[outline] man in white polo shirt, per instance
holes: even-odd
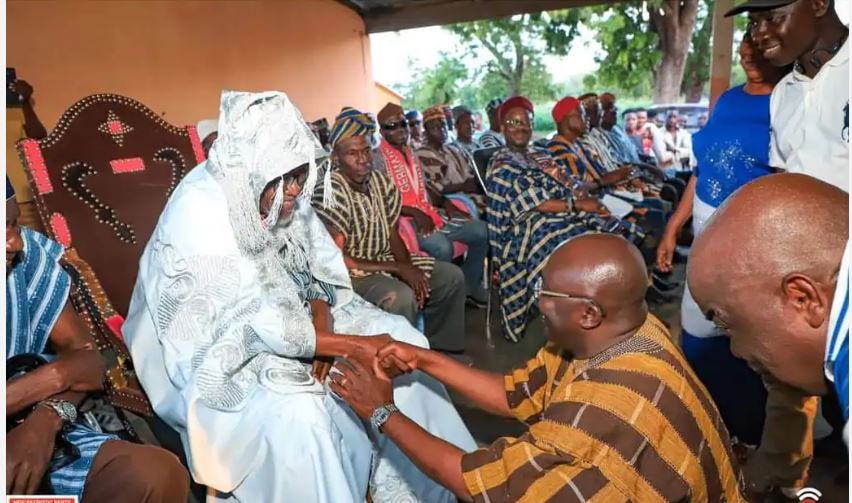
[[[794,65],[794,70],[775,86],[771,99],[771,124],[770,165],[783,170],[811,175],[849,192],[849,118],[848,29],[840,20],[834,7],[834,0],[749,0],[726,14],[731,15],[741,12],[748,12],[751,35],[766,59],[775,66]]]

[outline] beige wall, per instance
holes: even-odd
[[[379,110],[384,107],[388,103],[394,103],[398,105],[401,105],[404,98],[394,90],[378,82],[374,82],[374,97],[373,101],[375,110]]]
[[[10,0],[7,4],[7,66],[17,68],[17,75],[35,86],[36,109],[47,127],[52,127],[66,108],[84,96],[101,92],[122,94],[141,101],[176,125],[188,124],[217,115],[219,91],[223,88],[253,90],[278,89],[287,92],[309,121],[324,116],[331,120],[344,104],[370,110],[374,100],[369,41],[364,32],[364,23],[357,14],[333,0],[263,0],[251,1],[221,0],[122,0],[100,1],[76,0]]]

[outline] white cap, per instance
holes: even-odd
[[[204,120],[198,122],[196,127],[199,138],[202,141],[207,138],[207,136],[218,131],[218,119],[210,119]]]

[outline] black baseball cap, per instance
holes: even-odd
[[[737,15],[744,12],[754,11],[769,10],[788,5],[793,3],[798,0],[746,0],[746,1],[725,13],[725,17],[729,17]]]

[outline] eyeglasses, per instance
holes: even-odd
[[[604,313],[602,306],[595,300],[589,297],[579,296],[548,290],[543,288],[543,277],[540,276],[533,284],[533,293],[535,301],[539,302],[541,296],[566,299],[573,299],[586,301],[597,306],[602,314]]]
[[[408,123],[405,121],[399,121],[397,122],[389,122],[382,125],[382,129],[388,131],[392,131],[398,129],[402,127],[408,127]]]
[[[295,185],[298,185],[300,188],[304,186],[308,176],[308,172],[306,168],[305,170],[298,170],[295,172],[287,173],[280,178],[283,183],[284,191]]]
[[[515,119],[505,119],[503,122],[505,125],[513,127],[527,127],[527,128],[531,127],[529,122],[521,120]]]

